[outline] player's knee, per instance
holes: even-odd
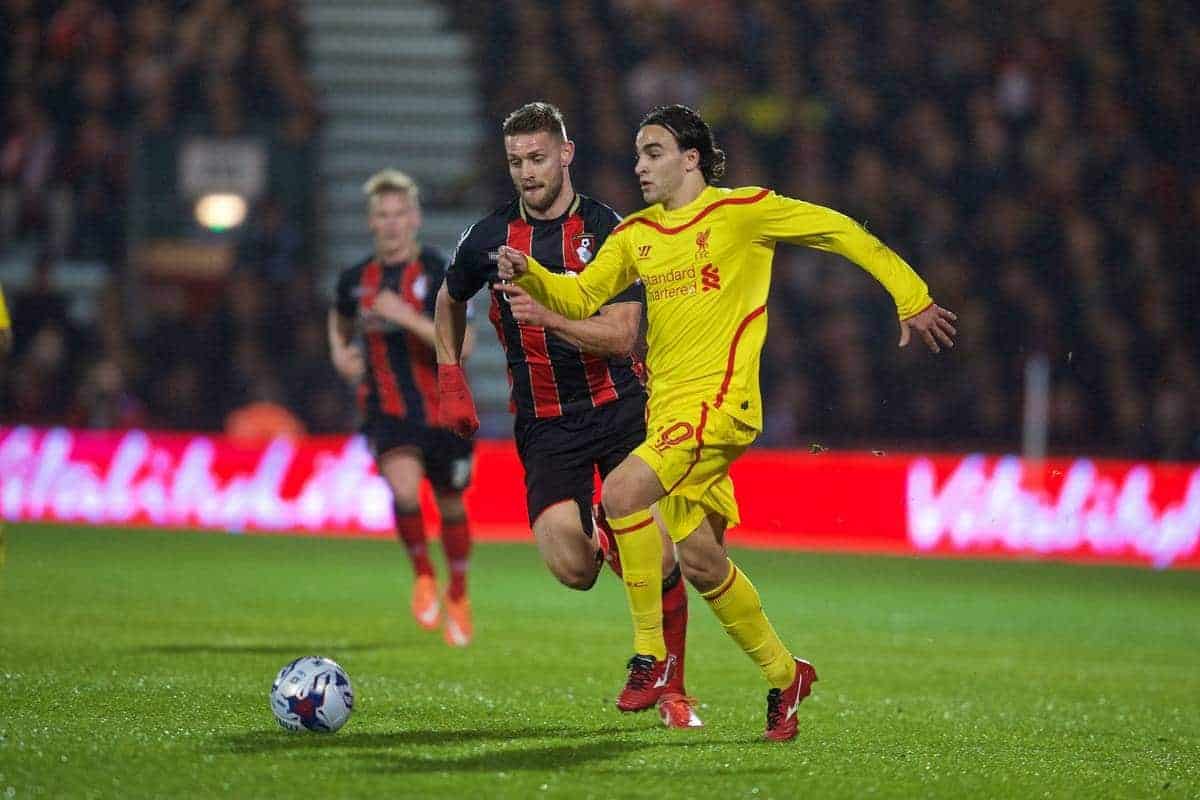
[[[394,498],[393,507],[393,512],[397,518],[422,515],[422,510],[420,505],[416,498],[406,501],[402,501],[398,498]]]
[[[593,539],[585,533],[580,507],[574,501],[564,501],[545,509],[534,522],[533,531],[546,566],[556,579],[566,587],[578,590],[588,590],[595,583],[599,568]]]
[[[614,471],[604,480],[602,490],[602,504],[606,515],[609,519],[622,518],[641,510],[633,501],[634,496],[633,483]]]
[[[439,513],[444,522],[449,522],[456,523],[464,521],[466,517],[465,508],[461,493],[439,493],[436,497]]]
[[[415,487],[411,488],[404,486],[397,487],[393,485],[392,492],[395,506],[407,509],[420,509],[420,502],[419,489]]]
[[[599,565],[570,564],[553,571],[559,582],[568,588],[580,591],[589,591],[596,582],[599,572]]]
[[[600,565],[597,559],[584,557],[580,554],[568,554],[560,552],[551,555],[546,559],[548,568],[558,581],[566,587],[581,591],[589,590],[595,583],[599,572]]]

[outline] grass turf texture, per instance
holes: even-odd
[[[9,525],[7,563],[0,575],[0,798],[108,796],[505,797],[1196,797],[1200,789],[1200,575],[1102,567],[737,552],[787,643],[815,663],[822,679],[801,709],[801,733],[794,744],[760,743],[766,688],[753,665],[727,639],[701,600],[692,595],[688,680],[707,726],[701,731],[668,731],[653,714],[622,716],[611,707],[629,651],[629,626],[620,585],[608,575],[587,595],[554,584],[531,545],[477,545],[472,580],[478,639],[467,650],[450,650],[438,635],[419,631],[406,611],[410,576],[401,548],[392,543]],[[307,653],[331,655],[349,671],[359,706],[345,729],[335,735],[289,734],[276,727],[265,698],[274,673],[288,660]]]

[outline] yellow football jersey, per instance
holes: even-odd
[[[0,329],[5,329],[10,327],[11,323],[6,305],[2,287],[0,287]]]
[[[840,253],[872,274],[892,295],[902,320],[917,314],[932,302],[925,283],[904,260],[849,217],[827,208],[788,198],[758,187],[728,189],[709,186],[689,205],[668,212],[659,204],[627,217],[610,235],[587,269],[576,275],[554,275],[530,258],[530,270],[517,283],[550,309],[576,320],[592,316],[603,302],[640,278],[645,285],[648,323],[647,344],[651,421],[670,408],[706,402],[760,431],[763,427],[758,364],[767,329],[766,307],[774,249],[777,241]]]

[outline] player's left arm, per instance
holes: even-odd
[[[552,273],[531,257],[514,248],[504,246],[500,248],[497,266],[498,276],[503,280],[512,280],[535,300],[552,311],[573,320],[584,320],[596,313],[606,301],[620,293],[638,278],[626,246],[626,237],[619,231],[608,237],[591,263],[580,273],[559,275]],[[509,285],[502,285],[500,290],[510,293]]]
[[[912,331],[917,332],[933,352],[940,352],[940,346],[953,347],[955,314],[935,304],[929,293],[928,286],[906,261],[850,217],[825,207],[781,196],[771,192],[762,200],[746,207],[755,235],[763,239],[791,243],[839,254],[861,267],[883,285],[896,303],[901,331],[899,346],[907,346]]]

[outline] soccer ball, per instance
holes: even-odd
[[[295,659],[280,670],[271,687],[270,704],[279,725],[289,731],[297,732],[305,730],[331,733],[340,729],[350,717],[354,703],[353,690],[346,672],[333,660],[318,655]]]

